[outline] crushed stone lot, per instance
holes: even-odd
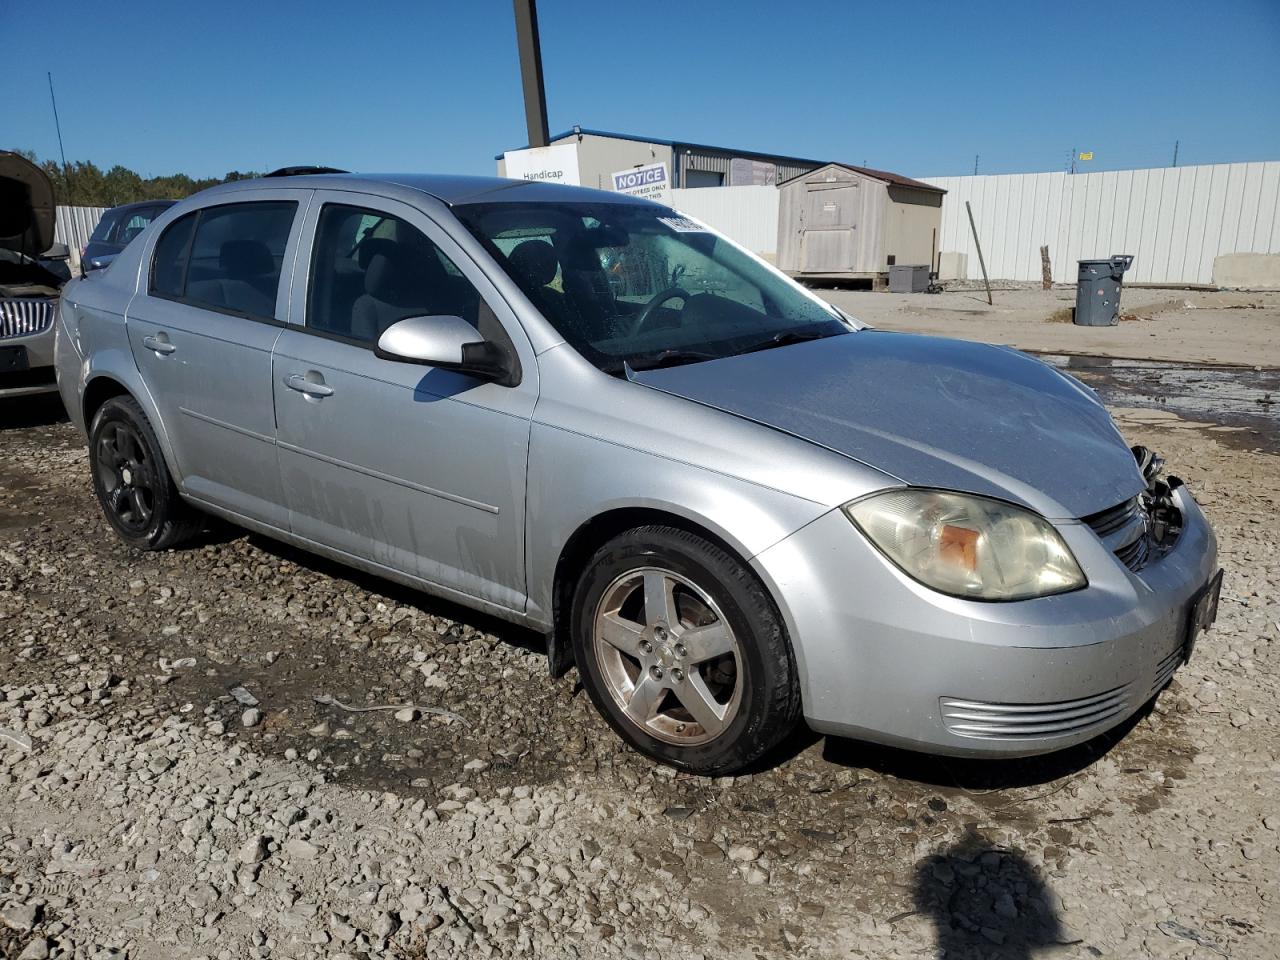
[[[981,763],[936,759],[800,734],[771,763],[748,775],[711,781],[675,774],[624,748],[570,676],[549,681],[540,637],[228,527],[216,526],[195,545],[165,554],[134,554],[114,538],[91,494],[84,444],[55,405],[28,403],[0,415],[0,958],[152,958],[683,957],[1275,957],[1280,955],[1280,530],[1280,459],[1235,435],[1146,410],[1115,410],[1128,439],[1156,448],[1191,486],[1217,528],[1226,578],[1219,621],[1154,705],[1117,732],[1064,754],[1022,762]]]
[[[1077,292],[1074,284],[1057,284],[1050,291],[998,282],[990,305],[980,282],[952,282],[939,294],[898,294],[825,288],[814,291],[864,323],[886,330],[929,334],[1008,344],[1025,351],[1250,367],[1280,368],[1280,292],[1182,290],[1125,286],[1122,292],[1117,326],[1107,327],[1076,326],[1071,322]]]

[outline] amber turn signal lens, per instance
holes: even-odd
[[[942,525],[939,548],[942,558],[971,572],[977,570],[977,547],[980,535],[978,531],[954,525]]]

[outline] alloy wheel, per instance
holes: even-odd
[[[647,734],[668,743],[691,747],[714,740],[731,725],[740,707],[743,687],[741,648],[732,628],[707,592],[679,574],[657,567],[633,569],[615,579],[602,595],[594,616],[593,648],[606,687],[626,718]]]

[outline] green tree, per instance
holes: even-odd
[[[41,166],[52,182],[56,201],[59,205],[78,206],[115,206],[143,200],[162,199],[179,200],[219,183],[255,178],[262,175],[256,172],[231,171],[223,178],[194,179],[183,173],[144,178],[134,171],[121,165],[115,165],[105,173],[92,162],[81,161],[69,162],[65,167],[52,160],[39,161],[35,152],[19,149],[20,154]]]

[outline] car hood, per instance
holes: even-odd
[[[44,171],[21,155],[0,150],[0,246],[35,258],[51,247],[54,241],[55,207],[52,184]]]
[[[864,331],[707,362],[633,373],[632,381],[712,407],[816,443],[888,474],[906,484],[972,492],[1020,502],[1053,519],[1079,518],[1112,506],[1139,493],[1145,485],[1134,458],[1102,404],[1088,388],[1034,358],[1005,347],[917,335]]]

